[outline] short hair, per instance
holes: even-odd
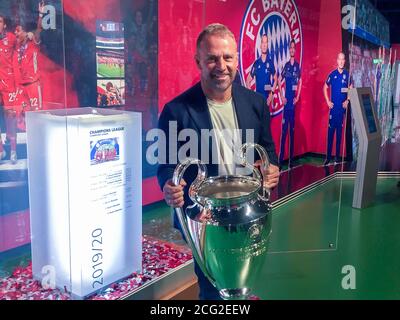
[[[213,35],[215,35],[223,37],[229,36],[230,37],[236,42],[235,36],[234,35],[229,29],[229,28],[222,24],[216,23],[212,23],[214,24],[210,24],[203,29],[200,33],[198,37],[196,42],[196,46],[197,50],[199,50],[202,42],[206,37]]]
[[[289,45],[291,45],[293,43],[295,46],[296,44],[296,43],[294,39],[291,40]]]

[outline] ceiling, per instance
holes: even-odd
[[[400,43],[400,0],[369,0],[385,17],[389,21],[390,27],[390,31],[391,43]]]

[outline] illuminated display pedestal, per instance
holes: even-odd
[[[54,110],[27,113],[27,139],[32,248],[32,269],[34,278],[39,279],[44,287],[56,287],[68,290],[75,298],[82,298],[134,272],[141,270],[142,260],[142,221],[141,114],[114,110],[87,108]]]

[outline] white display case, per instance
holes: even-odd
[[[70,292],[76,298],[82,298],[100,290],[106,286],[135,272],[141,271],[142,258],[142,206],[141,113],[120,111],[108,109],[80,108],[76,109],[53,110],[27,113],[27,143],[32,249],[32,269],[34,278],[39,279],[44,287],[57,287]]]

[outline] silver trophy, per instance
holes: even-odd
[[[241,164],[253,171],[253,176],[232,175],[213,177],[207,177],[206,166],[198,159],[188,159],[176,167],[172,180],[174,184],[178,185],[188,167],[193,164],[198,165],[198,173],[196,178],[189,188],[189,195],[194,204],[188,207],[185,214],[181,208],[176,208],[176,212],[183,230],[186,239],[192,250],[193,255],[204,274],[219,291],[221,297],[226,300],[248,299],[257,281],[265,260],[271,233],[271,204],[269,198],[269,190],[263,187],[263,178],[258,169],[248,163],[246,159],[247,150],[251,147],[256,149],[261,157],[262,166],[265,170],[269,165],[269,160],[265,149],[256,144],[246,143],[240,149],[240,156]]]

